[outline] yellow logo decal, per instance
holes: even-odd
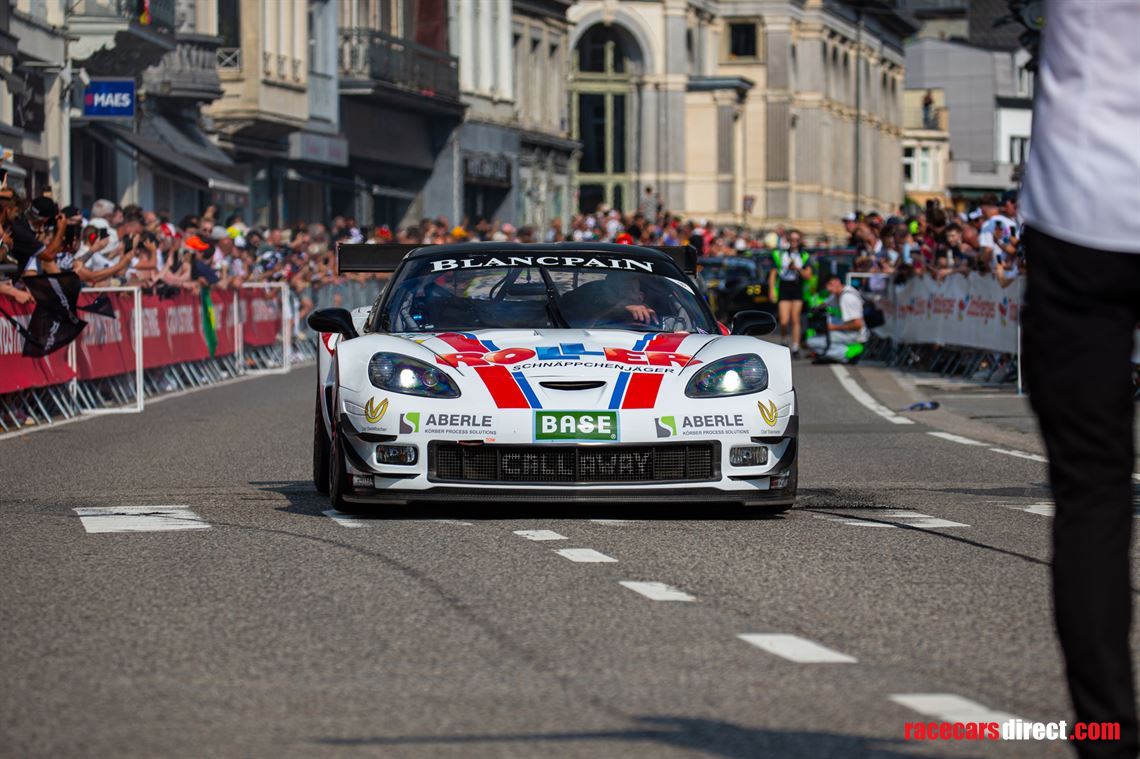
[[[367,421],[374,424],[380,421],[384,415],[388,407],[388,399],[385,399],[377,405],[374,398],[369,400],[365,407],[365,416]]]
[[[758,409],[763,420],[769,427],[774,427],[777,421],[778,411],[774,401],[770,401],[766,408],[762,401],[758,401]]]

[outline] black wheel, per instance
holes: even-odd
[[[352,490],[343,450],[341,437],[334,425],[330,451],[328,470],[329,474],[328,483],[328,492],[331,505],[334,509],[347,513],[355,513],[360,507],[345,500],[344,496]]]
[[[313,446],[313,461],[312,476],[315,489],[322,494],[329,494],[329,483],[330,441],[324,426],[321,405],[321,392],[318,386],[316,399]]]

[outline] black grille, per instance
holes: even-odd
[[[429,478],[438,481],[465,482],[500,482],[542,484],[621,484],[635,482],[707,481],[715,478],[719,467],[719,443],[651,445],[605,445],[583,446],[557,445],[463,445],[456,443],[434,442],[429,445]]]

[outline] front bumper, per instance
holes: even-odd
[[[727,503],[761,506],[789,506],[794,503],[797,483],[798,417],[792,417],[779,437],[708,438],[715,446],[717,460],[709,477],[679,481],[639,481],[625,486],[615,482],[593,483],[583,482],[542,484],[531,482],[441,482],[428,460],[421,460],[415,466],[379,465],[363,458],[379,436],[358,431],[345,414],[339,420],[339,433],[348,444],[345,448],[351,488],[343,497],[351,503],[400,505],[409,503],[490,500],[502,502],[589,503]],[[769,448],[769,462],[762,467],[732,467],[727,460],[729,447],[741,444],[763,444]],[[597,449],[589,444],[563,448]],[[420,449],[426,459],[431,443]],[[520,444],[519,450],[531,448]]]

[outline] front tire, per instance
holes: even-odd
[[[318,387],[316,399],[314,429],[312,474],[314,486],[317,492],[328,495],[330,482],[329,467],[331,452],[331,445],[324,424],[321,406],[321,392]]]
[[[351,492],[351,484],[343,449],[342,437],[334,425],[330,449],[329,464],[328,492],[330,503],[335,510],[347,513],[357,513],[361,507],[345,500],[345,495]]]

